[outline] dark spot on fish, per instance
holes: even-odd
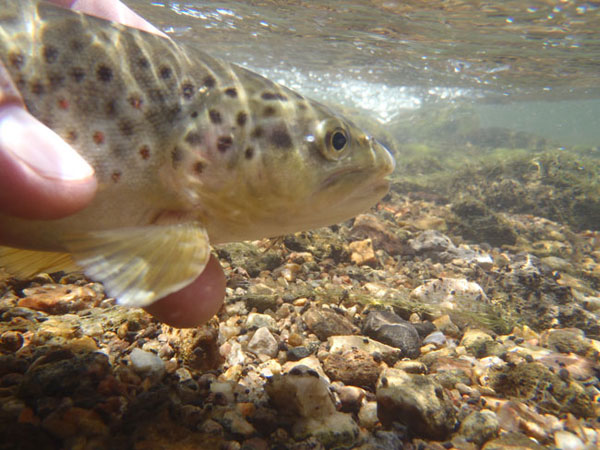
[[[278,148],[284,149],[292,147],[292,141],[287,128],[283,125],[275,127],[270,136],[271,142]]]
[[[52,73],[48,75],[48,82],[50,86],[50,87],[55,88],[62,87],[60,86],[64,85],[65,76],[59,73]]]
[[[119,129],[124,136],[129,136],[133,135],[134,131],[134,124],[130,121],[126,119],[119,121]]]
[[[248,116],[246,112],[242,111],[237,114],[236,119],[237,124],[241,127],[245,125],[247,121]]]
[[[70,45],[71,50],[75,52],[80,52],[83,48],[83,44],[79,41],[75,39],[74,39],[72,40],[71,40],[69,45]]]
[[[21,69],[25,62],[25,58],[23,54],[19,52],[10,52],[8,56],[8,60],[10,65],[15,68],[20,70]]]
[[[60,98],[58,101],[58,105],[60,109],[66,110],[69,108],[69,104],[68,100],[64,99],[65,98]]]
[[[104,64],[102,64],[98,66],[96,73],[98,80],[99,80],[106,83],[111,81],[113,78],[113,70],[108,66]]]
[[[286,97],[281,94],[267,91],[262,93],[261,98],[264,100],[274,100],[287,101],[287,97]]]
[[[42,51],[43,55],[43,56],[46,62],[46,63],[51,64],[57,61],[59,53],[56,47],[55,47],[48,45],[44,47]]]
[[[258,127],[254,128],[251,134],[251,137],[254,138],[259,138],[263,136],[263,130],[260,126],[256,126]]]
[[[190,99],[194,94],[194,86],[193,84],[188,82],[189,83],[184,83],[181,88],[182,90],[182,94],[185,99]]]
[[[161,113],[163,117],[165,122],[170,123],[174,123],[181,111],[181,105],[177,104],[173,105],[168,107]]]
[[[105,137],[104,138],[104,133],[100,131],[95,131],[93,135],[93,141],[97,144],[99,145],[104,143]]]
[[[170,78],[172,74],[172,70],[170,67],[166,66],[161,66],[159,70],[159,75],[161,79],[165,80]]]
[[[43,84],[39,81],[35,81],[31,83],[30,88],[32,93],[36,95],[42,95],[45,93],[45,89]]]
[[[140,109],[143,103],[143,101],[140,95],[141,94],[134,93],[129,96],[128,100],[132,107],[136,109]]]
[[[199,175],[203,172],[204,168],[205,167],[203,162],[199,161],[193,165],[193,171],[198,175]]]
[[[182,150],[178,147],[174,147],[171,152],[171,157],[172,165],[175,169],[183,159],[184,154]]]
[[[25,78],[19,75],[15,81],[15,86],[21,90],[24,89],[27,83]]]
[[[222,118],[220,112],[214,109],[210,109],[212,110],[209,110],[209,117],[212,123],[214,124],[218,124],[222,123]]]
[[[253,158],[254,154],[254,148],[252,147],[247,147],[245,150],[244,154],[245,158],[249,160]]]
[[[193,111],[190,113],[190,117],[192,118],[196,118],[198,117],[198,113],[197,111]]]
[[[66,135],[64,139],[69,143],[71,144],[75,142],[76,141],[78,136],[76,131],[74,130],[69,130]]]
[[[214,87],[216,83],[216,82],[215,78],[209,75],[210,76],[205,77],[203,81],[204,86],[210,89]]]
[[[141,58],[138,58],[137,63],[140,69],[147,69],[150,67],[150,63],[147,58],[143,57],[139,57]]]
[[[166,92],[160,89],[151,89],[148,91],[149,97],[152,102],[164,103],[165,99],[166,100],[167,96]]]
[[[86,74],[84,69],[80,67],[73,67],[70,72],[70,75],[74,81],[78,83],[82,81],[85,78]]]
[[[146,145],[145,145],[140,148],[139,153],[141,155],[142,159],[146,160],[149,159],[150,155],[150,150],[148,146]]]
[[[104,31],[100,31],[97,35],[101,40],[107,43],[112,43],[112,40],[110,35]]]
[[[270,117],[276,114],[276,109],[270,106],[266,107],[265,107],[263,111],[263,116],[266,117]]]
[[[231,146],[233,144],[233,140],[231,136],[220,136],[217,140],[217,148],[220,152],[224,152],[228,150]]]
[[[196,145],[201,143],[202,141],[202,137],[199,132],[194,131],[190,131],[185,137],[185,141],[189,144],[192,145]]]
[[[299,109],[304,111],[304,110],[308,109],[307,108],[306,104],[302,103],[299,102],[297,105]]]
[[[111,179],[116,183],[120,180],[121,176],[121,172],[119,171],[114,171],[111,176]]]
[[[236,98],[237,96],[237,90],[234,88],[228,88],[224,91],[226,95],[232,98]]]
[[[110,100],[106,102],[105,107],[105,112],[107,116],[111,117],[117,114],[117,102],[114,100]]]

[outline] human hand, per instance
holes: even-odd
[[[57,135],[25,110],[21,97],[9,77],[7,72],[0,62],[0,213],[30,219],[56,219],[70,215],[85,207],[93,199],[97,186],[93,169],[77,152]],[[209,320],[220,309],[225,293],[225,276],[217,259],[212,255],[203,273],[188,286],[156,302],[145,309],[159,320],[175,327],[193,327]],[[50,0],[56,4],[157,34],[165,35],[117,0]]]

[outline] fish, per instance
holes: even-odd
[[[192,282],[204,270],[214,244],[278,236],[342,222],[371,207],[389,191],[388,175],[395,169],[394,157],[382,144],[328,107],[242,67],[209,55],[201,44],[187,44],[36,0],[0,0],[0,60],[30,113],[64,139],[94,167],[98,190],[90,204],[70,217],[53,220],[31,220],[0,214],[2,235],[13,247],[0,246],[0,266],[15,276],[24,277],[46,272],[82,270],[90,279],[103,283],[108,294],[123,306],[144,307]]]

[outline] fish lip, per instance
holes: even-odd
[[[391,172],[387,171],[377,173],[365,174],[364,170],[356,168],[344,168],[336,171],[331,174],[319,185],[319,189],[326,189],[336,183],[347,177],[358,174],[363,174],[363,177],[357,179],[356,186],[372,188],[373,191],[381,187],[390,187],[390,181],[388,178]]]

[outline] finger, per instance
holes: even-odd
[[[219,262],[212,254],[204,272],[189,285],[177,292],[173,293],[144,309],[154,316],[157,320],[177,328],[192,328],[206,322],[216,314],[222,305],[225,294],[226,279]]]
[[[119,1],[115,0],[105,0],[101,1],[95,0],[50,0],[55,4],[66,7],[91,15],[116,22],[152,33],[161,35],[166,37],[166,35],[159,30],[130,9],[125,5]]]
[[[0,210],[9,214],[32,219],[56,219],[73,213],[84,207],[93,197],[97,186],[92,167],[74,150],[55,133],[49,129],[19,106],[14,104],[0,106]]]

